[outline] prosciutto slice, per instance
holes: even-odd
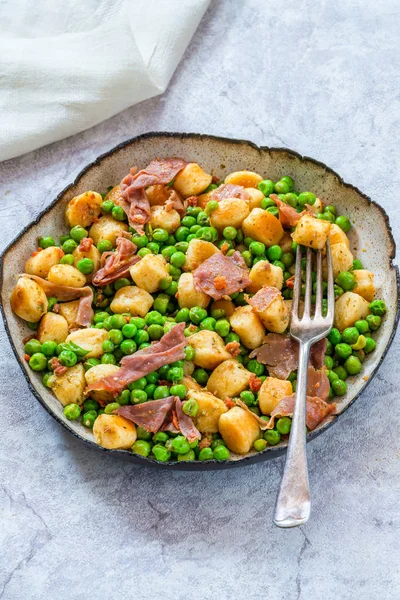
[[[128,216],[129,224],[138,231],[142,231],[144,224],[148,222],[150,217],[150,204],[144,188],[157,184],[168,184],[188,163],[180,158],[166,158],[168,159],[156,160],[151,162],[146,168],[136,173],[136,168],[132,168],[130,172],[122,181],[120,185],[122,196],[121,206]]]
[[[193,273],[194,282],[195,288],[199,289],[210,296],[215,300],[219,300],[223,297],[242,290],[250,284],[247,268],[239,252],[235,252],[230,258],[221,254],[214,254],[200,265]]]
[[[92,280],[93,285],[98,286],[104,286],[113,282],[117,279],[126,276],[129,272],[130,267],[142,259],[135,254],[137,247],[129,240],[124,237],[118,237],[116,241],[116,252],[105,252],[102,256],[102,267],[97,271]]]
[[[320,398],[307,395],[306,406],[306,425],[310,431],[314,430],[326,417],[336,411],[336,403],[329,404]],[[288,416],[293,416],[295,401],[295,394],[283,398],[272,412],[268,424],[267,429],[271,429],[274,427],[276,418]]]
[[[243,186],[236,185],[232,184],[224,184],[215,189],[215,190],[212,194],[212,200],[220,201],[224,199],[231,198],[240,198],[245,200],[249,200],[250,196]]]
[[[299,214],[295,209],[284,202],[275,194],[271,194],[270,197],[273,201],[274,200],[278,208],[279,214],[279,219],[281,223],[282,227],[287,228],[292,227],[296,225],[300,219],[307,211],[303,211]]]
[[[283,335],[274,333],[270,333],[264,339],[263,345],[251,352],[250,358],[255,358],[260,362],[267,365],[270,376],[282,379],[286,379],[292,371],[296,370],[298,366],[298,342],[294,340],[288,335]],[[310,353],[310,362],[315,369],[321,369],[324,364],[324,358],[326,346],[326,340],[325,338],[312,345]]]
[[[191,418],[184,413],[182,409],[182,401],[176,396],[171,396],[166,398],[147,402],[133,406],[124,406],[115,411],[119,415],[124,417],[154,434],[160,431],[170,431],[176,433],[182,433],[191,443],[197,439],[201,440],[201,435],[195,426]]]
[[[245,296],[247,302],[258,312],[262,312],[266,310],[276,297],[281,295],[280,291],[276,287],[270,286],[263,286],[253,297]]]
[[[93,290],[88,286],[77,288],[69,286],[62,286],[58,284],[55,284],[45,279],[29,274],[21,274],[21,276],[30,278],[40,285],[48,297],[54,297],[59,301],[63,301],[67,302],[73,300],[80,299],[77,316],[77,324],[83,327],[90,327],[94,314],[92,307],[93,297]]]
[[[121,368],[115,373],[90,384],[86,390],[86,394],[93,390],[104,390],[112,393],[117,394],[131,383],[167,364],[183,359],[185,355],[184,350],[186,343],[186,339],[184,335],[185,323],[179,323],[163,336],[160,341],[153,344],[131,355],[124,357],[121,361]]]
[[[327,400],[329,396],[330,389],[330,385],[329,380],[326,373],[326,369],[324,368],[317,370],[311,365],[308,367],[307,386],[307,396],[317,397],[323,400]]]

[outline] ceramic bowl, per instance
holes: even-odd
[[[57,237],[66,230],[64,218],[65,206],[71,198],[89,189],[104,192],[108,186],[119,183],[133,164],[142,169],[155,157],[179,156],[189,161],[200,163],[204,169],[221,178],[233,171],[250,169],[276,181],[283,175],[289,175],[295,180],[297,189],[311,190],[328,204],[336,204],[340,213],[346,214],[354,225],[350,234],[351,246],[367,268],[374,272],[378,297],[384,298],[388,307],[388,312],[376,337],[377,345],[375,351],[365,360],[361,376],[349,378],[347,395],[337,399],[338,415],[330,418],[308,436],[310,440],[325,431],[363,392],[379,367],[392,341],[399,318],[398,300],[399,282],[399,270],[393,263],[395,248],[388,217],[384,210],[355,187],[346,183],[326,165],[287,149],[279,148],[258,147],[251,142],[196,134],[164,133],[149,133],[126,141],[103,155],[83,169],[74,182],[64,189],[45,211],[16,237],[3,253],[0,266],[2,311],[6,329],[16,357],[32,392],[45,409],[64,427],[81,440],[103,452],[123,457],[136,463],[174,469],[204,470],[246,465],[276,457],[286,450],[286,443],[271,447],[260,453],[252,452],[245,456],[233,456],[231,461],[219,463],[215,461],[188,463],[184,462],[162,463],[137,456],[127,451],[103,449],[94,443],[91,431],[76,422],[66,420],[61,405],[48,389],[42,385],[40,376],[30,370],[24,358],[22,339],[31,333],[24,323],[11,311],[9,300],[18,273],[22,272],[25,261],[37,244],[37,240],[43,233]]]

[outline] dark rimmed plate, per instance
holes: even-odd
[[[351,219],[354,226],[350,235],[352,248],[368,269],[374,272],[378,294],[387,302],[388,312],[376,338],[377,345],[375,350],[366,360],[360,377],[349,378],[348,394],[337,400],[339,414],[326,421],[308,436],[312,439],[327,429],[361,394],[377,371],[393,339],[399,319],[399,269],[393,265],[395,244],[385,210],[353,186],[344,182],[335,172],[320,162],[284,148],[258,147],[251,142],[199,134],[167,133],[146,133],[124,142],[101,156],[82,170],[73,183],[66,187],[44,211],[8,245],[1,257],[0,276],[2,312],[6,330],[16,357],[32,392],[45,409],[64,427],[80,439],[100,451],[122,457],[138,464],[184,470],[203,470],[241,466],[276,457],[285,451],[287,445],[283,443],[259,453],[250,453],[245,456],[234,456],[227,462],[184,462],[164,463],[140,457],[127,451],[103,449],[94,443],[92,433],[80,423],[66,420],[60,403],[41,382],[41,377],[30,370],[24,358],[22,339],[31,333],[22,320],[12,313],[9,302],[10,295],[16,281],[16,274],[22,272],[27,257],[37,245],[37,240],[43,233],[57,237],[66,230],[64,215],[65,205],[73,197],[89,189],[104,192],[108,186],[118,184],[133,164],[142,169],[155,157],[179,156],[193,162],[198,162],[206,169],[221,178],[232,171],[250,169],[274,180],[288,174],[295,180],[297,189],[313,191],[328,204],[334,204]]]

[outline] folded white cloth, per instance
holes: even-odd
[[[210,0],[6,0],[0,3],[0,161],[14,157],[88,128],[114,115],[128,107],[165,91],[171,77],[201,19]]]

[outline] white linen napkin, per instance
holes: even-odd
[[[86,129],[112,116],[134,104],[164,92],[172,75],[211,0],[4,0],[0,7],[0,161],[19,155]]]

